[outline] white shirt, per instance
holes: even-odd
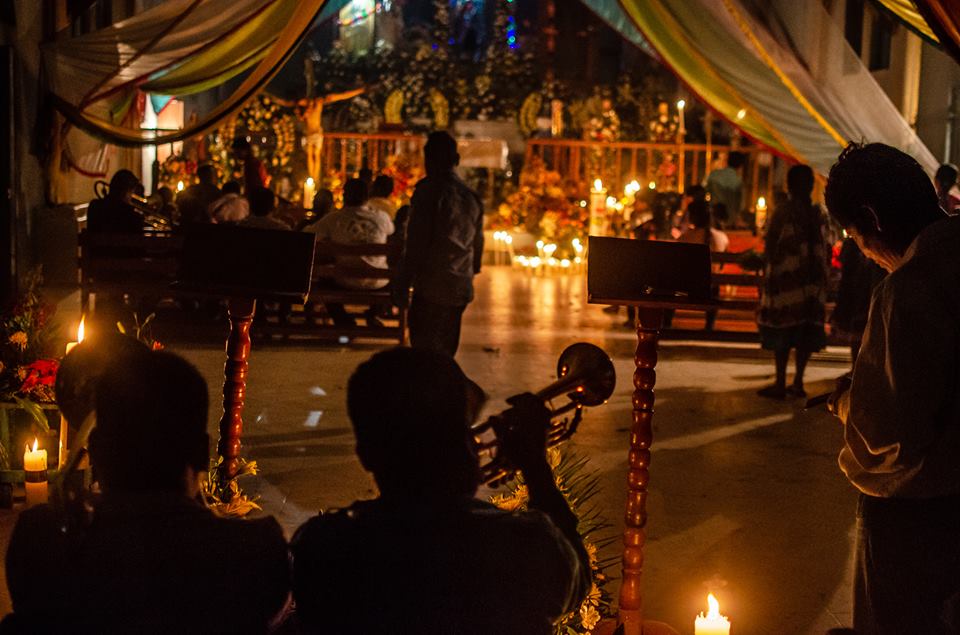
[[[385,244],[388,236],[394,232],[394,225],[387,213],[364,206],[348,207],[330,213],[304,230],[316,234],[319,240],[328,240],[342,244]],[[373,268],[388,269],[386,256],[343,256],[337,258],[337,264],[357,264],[362,261]],[[389,282],[384,279],[363,279],[352,278],[336,280],[339,285],[349,288],[367,289],[384,287]]]

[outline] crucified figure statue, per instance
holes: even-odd
[[[339,93],[328,94],[322,97],[299,100],[296,105],[305,108],[303,117],[305,122],[306,134],[306,146],[308,175],[316,179],[322,176],[319,174],[323,143],[323,132],[322,117],[324,106],[328,104],[350,99],[366,91],[365,87]]]

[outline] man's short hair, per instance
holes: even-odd
[[[746,157],[743,153],[735,151],[731,151],[728,156],[727,165],[732,168],[736,169],[744,165],[746,161]]]
[[[390,176],[380,174],[382,175],[377,176],[370,189],[370,196],[375,197],[386,198],[392,195],[394,188],[394,179]]]
[[[852,143],[846,147],[830,170],[825,191],[825,201],[829,212],[843,228],[855,227],[863,236],[875,233],[867,210],[872,210],[883,232],[884,240],[888,246],[899,251],[904,251],[927,224],[931,215],[939,210],[939,202],[933,184],[919,163],[909,155],[895,148],[881,143],[862,144]]]
[[[376,354],[358,367],[350,379],[347,388],[347,409],[355,432],[358,453],[365,466],[377,476],[404,483],[415,489],[447,489],[472,494],[477,486],[477,459],[470,440],[469,428],[480,390],[466,377],[452,357],[430,350],[410,348],[393,348]]]
[[[953,164],[947,163],[941,165],[936,172],[934,180],[942,187],[949,188],[956,184],[959,172],[957,166]]]
[[[345,206],[359,206],[364,204],[368,199],[368,190],[367,183],[360,179],[348,179],[344,185],[343,195]]]
[[[704,200],[697,199],[693,201],[688,205],[687,210],[690,223],[696,228],[710,228],[710,211],[708,203]]]
[[[129,169],[121,169],[114,173],[109,185],[111,193],[118,194],[126,192],[135,191],[140,182],[138,178]]]
[[[139,354],[129,355],[108,366],[98,379],[96,386],[96,427],[91,435],[90,448],[94,467],[107,487],[117,490],[164,490],[181,491],[184,487],[184,477],[187,466],[199,471],[209,469],[209,439],[207,433],[208,399],[207,384],[197,370],[183,358],[168,352],[143,351]]]
[[[241,194],[242,190],[240,183],[235,180],[229,180],[222,188],[222,194]]]
[[[792,197],[802,199],[808,199],[811,197],[815,181],[813,170],[808,165],[795,165],[788,170],[787,177],[787,184],[788,190]]]
[[[428,137],[424,149],[425,162],[429,165],[444,169],[451,169],[459,163],[459,157],[456,140],[448,133],[444,131],[434,131]]]
[[[200,183],[215,183],[217,179],[217,172],[213,165],[209,164],[203,164],[197,168],[197,177]]]
[[[249,193],[250,207],[251,214],[255,216],[267,216],[274,210],[276,201],[275,193],[268,188],[259,186],[254,188],[252,192]]]

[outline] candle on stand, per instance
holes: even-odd
[[[176,189],[177,189],[177,192],[182,192],[184,189],[184,183],[181,179],[181,181],[178,181]]]
[[[677,101],[677,106],[679,117],[679,127],[678,131],[679,135],[683,136],[686,132],[685,125],[685,100],[681,99]]]
[[[313,200],[316,193],[315,182],[312,177],[308,177],[304,183],[303,194],[303,205],[304,209],[313,209]]]
[[[28,507],[48,502],[47,457],[47,450],[38,448],[38,441],[35,437],[32,450],[29,445],[25,446],[24,463],[26,502]]]
[[[702,612],[695,620],[695,635],[730,635],[730,623],[728,618],[720,614],[719,609],[719,603],[711,592],[708,596],[708,612],[705,616]]]
[[[765,197],[760,196],[757,201],[755,218],[756,228],[759,230],[765,226],[767,218],[767,205]]]
[[[63,467],[66,463],[68,452],[68,424],[61,413],[60,429],[59,434],[58,461],[58,467]],[[82,317],[77,330],[77,337],[76,341],[68,342],[66,346],[66,352],[67,356],[76,346],[83,342],[85,334],[85,317]]]
[[[603,186],[602,180],[598,178],[594,182],[593,187],[590,192],[590,212],[589,235],[602,235],[606,209],[606,190]]]

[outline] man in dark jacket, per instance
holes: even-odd
[[[45,504],[25,511],[19,516],[6,556],[7,581],[15,612],[2,625],[11,632],[156,633],[265,632],[271,619],[282,609],[288,596],[289,574],[286,545],[279,525],[271,518],[247,521],[219,518],[197,501],[198,474],[208,468],[207,385],[196,369],[174,354],[148,351],[145,347],[113,347],[118,353],[105,368],[94,369],[96,355],[89,359],[91,373],[100,373],[95,383],[97,423],[89,441],[92,464],[104,491],[87,523],[67,515],[60,509]],[[65,388],[75,406],[67,410],[78,415],[84,410],[73,390]],[[65,361],[84,354],[82,343]],[[56,572],[55,592],[51,592],[50,571]],[[87,373],[73,372],[72,377],[79,382]]]
[[[480,270],[483,247],[483,208],[479,197],[455,174],[454,169],[459,163],[456,141],[446,132],[434,132],[429,136],[424,149],[427,176],[418,183],[411,201],[412,210],[407,230],[407,242],[399,273],[391,288],[396,306],[407,306],[411,283],[414,290],[409,319],[411,345],[454,355],[458,349],[462,314],[474,295],[473,278]]]

